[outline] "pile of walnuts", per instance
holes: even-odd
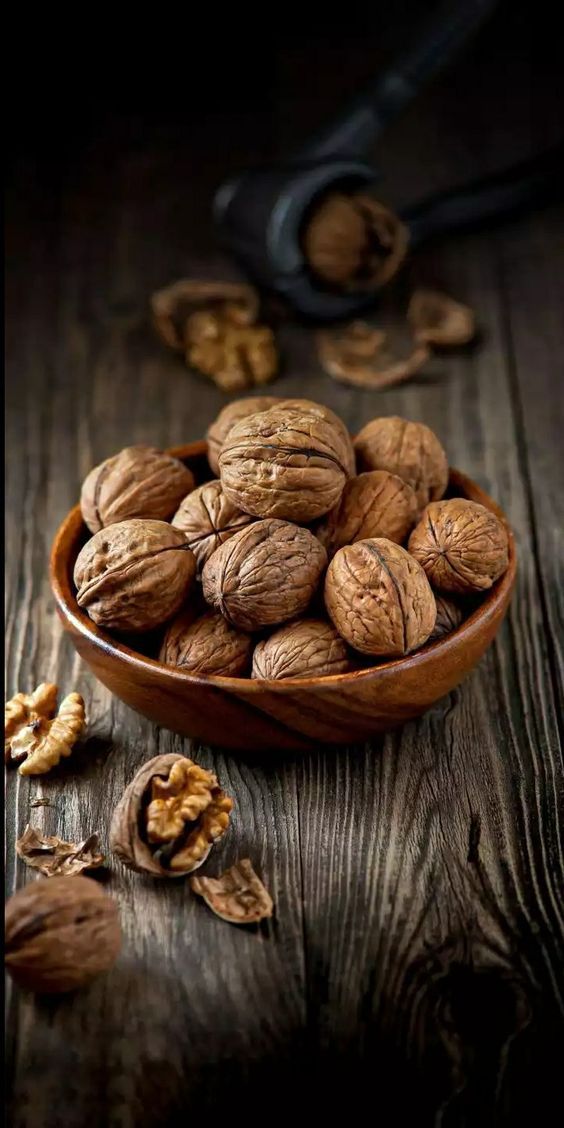
[[[490,588],[508,567],[508,536],[503,522],[487,508],[463,498],[444,498],[449,479],[447,456],[435,434],[427,426],[395,417],[374,418],[352,441],[343,422],[329,409],[311,401],[260,396],[237,401],[224,408],[208,430],[208,457],[213,479],[197,485],[190,470],[170,455],[145,446],[127,448],[91,471],[83,485],[80,508],[92,536],[79,553],[74,570],[77,601],[97,625],[111,632],[139,635],[161,628],[159,661],[194,674],[281,679],[345,673],[368,661],[403,657],[456,628],[467,613],[468,599]]]

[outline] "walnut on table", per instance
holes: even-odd
[[[44,774],[52,769],[64,758],[70,755],[85,726],[85,711],[83,698],[78,693],[71,693],[64,698],[57,713],[58,686],[43,682],[32,694],[17,693],[5,706],[5,761],[19,764],[19,773],[24,776]]]
[[[424,569],[431,583],[440,592],[465,594],[477,591],[486,591],[507,570],[509,545],[507,531],[502,521],[492,512],[476,502],[459,498],[429,504],[409,539],[409,551]]]
[[[425,424],[409,421],[397,416],[375,418],[364,426],[353,441],[359,471],[386,470],[397,475],[409,484],[415,492],[421,510],[429,501],[441,499],[448,485],[449,474],[448,461],[444,450],[436,435]]]
[[[411,324],[416,342],[433,347],[452,347],[468,344],[474,337],[476,332],[475,315],[471,308],[438,291],[420,288],[414,291],[410,300],[407,312],[408,322]]]
[[[242,676],[247,672],[250,665],[253,642],[249,635],[237,630],[218,612],[209,611],[199,618],[195,618],[191,610],[183,613],[171,623],[164,638],[158,659],[165,664],[195,675]]]
[[[95,533],[107,525],[132,518],[169,519],[182,500],[194,487],[194,478],[190,470],[179,460],[150,446],[138,445],[125,448],[90,471],[82,486],[80,503],[83,519],[91,532]]]
[[[193,892],[202,897],[211,910],[222,919],[230,923],[247,925],[257,923],[272,916],[274,907],[270,895],[254,870],[249,859],[242,859],[216,879],[198,876],[190,878],[190,886]]]
[[[183,532],[196,559],[199,574],[204,565],[214,551],[235,533],[255,520],[253,516],[240,510],[225,494],[219,480],[212,480],[197,488],[183,500],[172,520],[172,525]]]
[[[413,490],[403,479],[385,470],[365,472],[349,480],[345,486],[340,502],[316,527],[315,533],[327,550],[330,559],[340,547],[373,537],[389,539],[399,544],[403,543],[414,524],[418,513],[417,499]]]
[[[351,668],[351,659],[345,642],[330,623],[322,619],[307,618],[289,623],[274,632],[269,638],[258,643],[253,653],[252,678],[280,679],[334,675],[349,672]]]
[[[373,328],[365,322],[356,320],[344,326],[329,330],[320,330],[317,334],[317,346],[320,363],[327,373],[340,382],[362,388],[380,389],[401,383],[420,370],[430,357],[430,349],[423,343],[409,345],[407,351],[391,347],[388,332]]]
[[[99,851],[99,842],[97,833],[88,836],[81,844],[67,842],[57,836],[46,836],[28,824],[23,833],[16,843],[16,852],[26,865],[39,870],[45,877],[68,876],[81,873],[83,870],[99,868],[104,864],[104,857]]]

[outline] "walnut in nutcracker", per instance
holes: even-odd
[[[332,625],[324,619],[307,618],[289,623],[274,632],[269,638],[258,643],[253,654],[252,678],[279,679],[334,675],[348,672],[351,668],[351,661],[346,644]]]
[[[192,872],[206,860],[213,846],[227,831],[233,802],[222,790],[215,775],[180,754],[160,755],[145,763],[126,789],[113,815],[110,830],[110,845],[113,852],[128,868],[160,878],[180,877]]]
[[[382,657],[402,657],[422,646],[432,633],[436,617],[435,598],[424,571],[414,558],[404,549],[391,541],[380,538],[371,538],[339,549],[329,566],[325,584],[325,603],[331,619],[339,633],[352,647],[362,653]]]
[[[163,521],[134,519],[113,524],[95,534],[82,549],[75,562],[74,575],[78,604],[101,627],[123,632],[145,632],[163,624],[179,610],[187,595],[196,574],[196,561],[183,533]]]
[[[90,472],[83,483],[80,502],[83,519],[91,532],[95,533],[108,525],[132,518],[167,519],[172,516],[181,501],[194,487],[194,479],[190,470],[179,460],[150,446],[138,445],[125,448],[114,456],[107,459]]]
[[[244,676],[250,664],[253,642],[249,635],[237,630],[218,612],[209,611],[199,618],[194,619],[193,612],[189,611],[182,614],[170,624],[162,644],[159,660],[165,664],[197,675]]]
[[[202,580],[204,598],[238,629],[251,632],[284,622],[303,613],[313,597],[327,562],[327,552],[310,531],[288,522],[270,519],[255,522],[234,535],[211,556],[203,569]]]
[[[409,540],[409,551],[424,569],[431,583],[440,592],[465,594],[489,589],[508,567],[508,535],[504,524],[495,514],[478,503],[460,498],[428,504]]]
[[[199,573],[214,551],[235,533],[256,519],[252,516],[238,509],[224,493],[220,481],[215,479],[197,488],[183,500],[172,520],[172,525],[183,532],[196,559]]]
[[[339,505],[322,520],[315,531],[331,558],[337,550],[345,545],[371,538],[384,538],[401,544],[413,527],[418,511],[417,499],[413,489],[399,477],[386,471],[369,471],[350,479],[345,486]]]
[[[353,442],[359,471],[386,470],[397,475],[409,484],[415,492],[420,510],[430,501],[441,499],[446,489],[449,475],[447,456],[436,435],[425,424],[408,421],[398,416],[375,418],[361,429]]]
[[[242,420],[231,429],[223,445],[219,459],[220,477],[224,492],[239,508],[258,517],[270,517],[290,520],[305,524],[325,514],[337,504],[349,475],[343,434],[333,423],[311,413],[281,405]]]

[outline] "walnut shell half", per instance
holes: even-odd
[[[455,498],[445,501],[432,503],[426,507],[420,522],[413,531],[409,540],[409,551],[424,569],[431,583],[440,591],[465,594],[470,592],[487,590],[508,568],[508,533],[502,521],[493,513],[480,504],[466,499]]]
[[[194,478],[190,470],[179,460],[150,446],[139,445],[126,448],[114,456],[107,459],[90,472],[83,483],[80,502],[83,519],[92,533],[110,524],[133,518],[167,519],[172,515],[182,499],[194,488]]]
[[[424,644],[433,630],[436,616],[435,598],[423,569],[403,548],[386,539],[373,538],[344,547],[337,552],[328,569],[325,586],[325,601],[328,613],[340,635],[355,649],[365,654],[392,657],[405,656]]]
[[[418,509],[416,496],[412,488],[398,476],[387,471],[370,471],[361,474],[347,482],[338,506],[327,515],[316,529],[316,534],[327,550],[330,559],[339,548],[356,541],[374,537],[388,539],[401,544],[410,532],[417,517]]]
[[[429,501],[440,499],[447,488],[449,474],[447,457],[436,435],[424,424],[409,421],[397,416],[375,418],[363,427],[354,440],[354,445],[359,471],[386,470],[397,475],[409,484],[415,492],[421,510]]]
[[[190,612],[182,614],[170,624],[164,639],[158,659],[167,665],[181,669],[188,673],[203,675],[242,676],[246,673],[250,664],[253,642],[250,636],[236,629],[218,612],[209,611],[196,620]]]
[[[239,509],[226,497],[219,480],[212,480],[197,488],[183,500],[172,521],[172,525],[183,532],[196,559],[199,573],[214,551],[240,529],[251,523],[255,518]]]
[[[333,626],[325,620],[312,618],[300,620],[284,625],[267,639],[258,643],[253,654],[252,678],[277,679],[324,676],[349,672],[351,668],[350,656],[345,643]]]

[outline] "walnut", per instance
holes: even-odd
[[[249,925],[272,916],[274,906],[271,897],[253,869],[249,859],[243,859],[216,878],[196,877],[190,878],[190,886],[193,892],[201,896],[212,911],[222,919],[230,923]]]
[[[410,535],[408,550],[424,569],[431,583],[440,591],[464,594],[488,589],[508,568],[508,536],[505,526],[497,516],[480,504],[461,498],[432,503],[427,506],[419,523]]]
[[[108,525],[132,518],[168,519],[175,511],[183,497],[194,488],[194,478],[190,470],[179,460],[150,446],[139,445],[126,448],[114,456],[107,459],[90,472],[83,483],[80,502],[83,518],[90,531],[94,533]]]
[[[453,632],[460,626],[464,619],[464,610],[454,599],[435,594],[437,613],[435,625],[431,634],[427,642],[434,642]]]
[[[356,472],[356,459],[350,435],[345,425],[339,416],[328,407],[307,399],[285,399],[280,402],[280,406],[288,410],[296,411],[302,414],[307,414],[331,424],[339,443],[338,450],[338,455],[346,469],[347,475],[352,477]]]
[[[285,625],[276,631],[267,639],[258,643],[253,655],[252,678],[278,679],[322,676],[345,673],[351,669],[351,661],[344,641],[330,623],[321,619],[310,618],[295,621]]]
[[[250,636],[232,627],[220,613],[209,611],[195,621],[191,613],[181,615],[168,627],[158,659],[167,665],[176,667],[186,672],[201,675],[241,676],[246,673],[250,664],[253,643]]]
[[[224,495],[220,480],[212,480],[199,487],[187,496],[181,504],[172,521],[172,525],[183,532],[196,559],[199,573],[216,548],[227,540],[236,532],[256,519],[239,509]]]
[[[28,866],[37,869],[47,877],[62,876],[77,874],[86,869],[98,868],[104,864],[104,856],[98,852],[98,834],[92,834],[80,844],[66,842],[57,836],[45,836],[28,824],[23,834],[16,842],[16,850],[18,855]]]
[[[314,211],[304,233],[304,250],[306,258],[314,273],[327,284],[348,290],[379,289],[396,274],[406,255],[408,244],[408,232],[398,217],[381,203],[363,194],[348,195],[333,193],[324,198]]]
[[[163,624],[177,612],[186,597],[196,572],[196,561],[183,532],[162,521],[133,519],[111,525],[95,534],[80,551],[75,564],[74,575],[78,605],[85,610],[97,625],[115,631],[144,632]]]
[[[475,317],[472,309],[439,292],[428,289],[417,289],[412,295],[407,312],[407,317],[413,329],[415,340],[423,345],[438,346],[455,346],[468,344],[475,336]]]
[[[447,457],[436,435],[425,424],[408,421],[396,416],[375,418],[363,427],[353,442],[359,471],[382,469],[398,475],[414,489],[421,509],[431,500],[437,500],[442,497],[447,487],[449,474]]]
[[[202,572],[203,593],[206,601],[218,610],[239,630],[254,631],[283,622],[303,613],[312,599],[327,561],[325,549],[310,531],[287,522],[270,519],[256,522],[234,535],[210,557]]]
[[[76,875],[35,881],[18,891],[7,903],[5,921],[5,962],[7,969],[17,984],[24,988],[41,993],[63,993],[82,987],[100,973],[112,968],[121,948],[121,932],[117,903],[106,894],[98,883],[84,876]]]
[[[406,356],[399,355],[389,346],[389,333],[373,328],[365,322],[355,321],[335,330],[320,330],[317,335],[318,356],[325,371],[336,380],[354,386],[379,389],[401,383],[420,370],[430,357],[430,350],[424,343],[410,349]]]
[[[85,727],[85,712],[83,698],[75,692],[64,697],[56,716],[58,686],[43,683],[31,695],[17,694],[5,707],[5,760],[20,764],[19,773],[24,776],[44,774],[56,766],[62,758],[68,757]]]
[[[187,326],[188,339],[186,358],[188,364],[213,379],[217,386],[228,392],[234,392],[269,383],[277,373],[278,359],[274,335],[271,329],[265,325],[244,326],[232,324],[229,318],[212,313],[193,315]]]
[[[369,538],[385,538],[401,545],[414,525],[418,511],[416,495],[411,487],[396,475],[384,470],[364,472],[348,481],[345,487],[339,505],[326,516],[316,528],[316,534],[327,550],[330,559],[340,547]]]
[[[325,601],[328,612],[339,633],[352,647],[362,653],[386,657],[402,657],[422,646],[432,632],[436,616],[436,606],[434,596],[424,571],[403,548],[386,539],[372,538],[342,548],[337,552],[328,569],[325,586]]]
[[[248,417],[233,426],[224,442],[219,460],[221,482],[224,491],[237,507],[258,517],[273,517],[306,523],[326,513],[338,502],[348,476],[348,470],[343,458],[343,436],[332,423],[311,413],[289,408],[285,404]]]
[[[244,418],[257,412],[264,411],[281,402],[278,396],[251,396],[246,398],[233,401],[224,407],[208,429],[206,436],[208,447],[208,461],[214,473],[219,475],[219,456],[223,443],[234,424]]]
[[[252,325],[257,320],[259,304],[257,291],[245,284],[182,279],[154,293],[151,299],[151,306],[155,326],[163,341],[170,347],[183,352],[187,343],[187,324],[197,311],[228,313],[233,324]],[[195,326],[192,321],[192,334]]]
[[[191,872],[204,862],[216,841],[224,835],[228,827],[233,801],[222,791],[215,776],[180,754],[160,755],[145,763],[126,789],[113,815],[110,831],[110,848],[127,867],[158,877],[179,877]]]

